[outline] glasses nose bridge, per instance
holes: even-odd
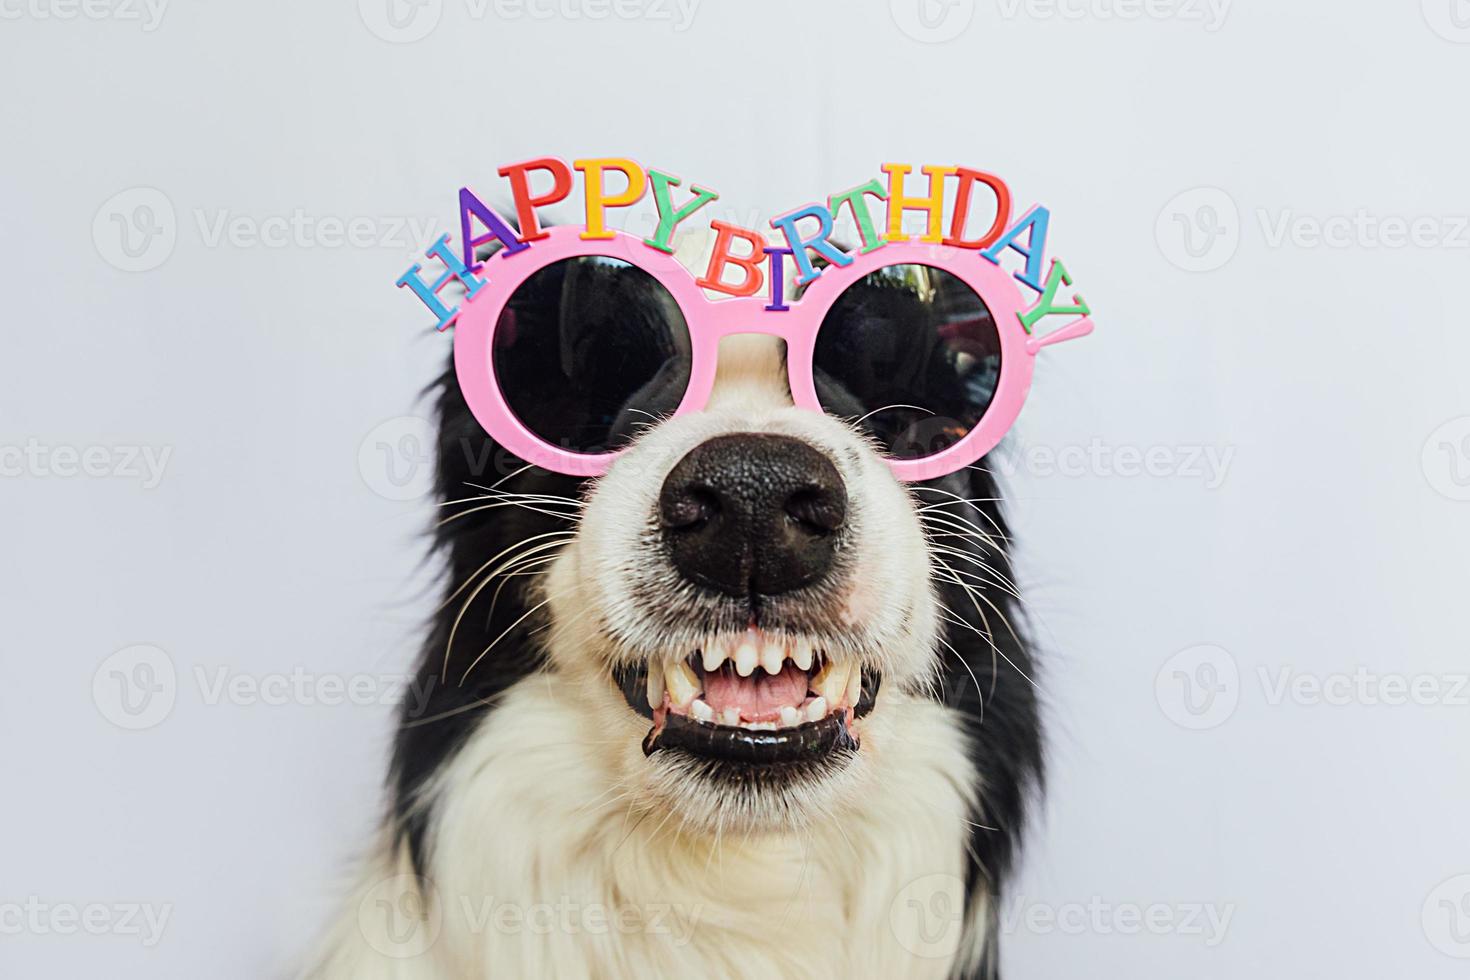
[[[768,297],[752,296],[703,306],[690,320],[691,334],[698,336],[694,374],[703,380],[692,386],[703,392],[702,405],[707,407],[720,401],[716,389],[720,379],[737,377],[753,363],[767,365],[759,371],[764,378],[779,363],[779,372],[794,407],[818,411],[822,410],[813,390],[811,360],[814,353],[816,325],[810,322],[810,311],[802,311],[798,303],[784,303],[773,309]],[[779,342],[779,362],[767,361],[773,355],[763,344],[750,342],[772,337]]]
[[[788,348],[800,337],[805,335],[810,329],[796,304],[782,302],[778,307],[765,296],[752,296],[707,305],[691,318],[697,322],[693,329],[708,338],[711,355],[718,348],[719,342],[728,337],[740,335],[760,335],[777,337],[785,342]]]

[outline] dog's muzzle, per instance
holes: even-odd
[[[790,625],[793,611],[834,587],[836,559],[848,514],[847,488],[836,466],[822,451],[799,439],[775,434],[739,433],[710,438],[687,453],[664,478],[656,509],[669,564],[710,606],[749,620],[742,632],[734,623],[683,648],[654,654],[615,669],[614,678],[631,708],[654,722],[643,745],[646,754],[675,749],[706,759],[752,766],[794,764],[858,750],[857,720],[872,709],[881,679],[840,647]],[[777,595],[787,606],[781,623],[762,622]]]
[[[837,753],[856,751],[860,744],[855,722],[873,709],[882,676],[851,661],[828,656],[804,638],[767,637],[754,627],[738,638],[713,637],[683,660],[668,662],[656,660],[618,667],[612,674],[630,708],[654,722],[642,746],[646,755],[672,748],[708,759],[757,766],[815,761]]]

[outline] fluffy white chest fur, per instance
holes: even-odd
[[[639,809],[597,756],[637,750],[636,724],[615,711],[590,713],[571,708],[547,677],[531,677],[509,693],[433,787],[435,818],[427,877],[416,879],[404,853],[382,846],[335,931],[318,980],[417,980],[421,978],[810,977],[946,977],[955,969],[965,925],[963,887],[967,788],[974,780],[957,732],[941,706],[916,700],[874,717],[865,734],[862,805],[814,822],[805,833],[693,833],[655,810]],[[965,945],[979,945],[972,929]]]

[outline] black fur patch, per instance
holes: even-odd
[[[1042,732],[1038,696],[1032,681],[1039,681],[1019,602],[1012,593],[1014,576],[1009,558],[999,547],[988,547],[973,538],[948,536],[952,528],[929,526],[941,546],[964,552],[994,570],[993,576],[961,558],[940,554],[976,593],[974,600],[960,585],[940,582],[940,598],[955,616],[988,635],[995,643],[971,629],[947,623],[941,648],[943,701],[963,716],[970,735],[970,756],[985,785],[978,811],[970,815],[966,893],[971,904],[983,894],[990,896],[991,924],[986,952],[976,978],[994,978],[998,969],[996,916],[1003,886],[1015,864],[1031,799],[1042,789],[1044,766]],[[982,461],[974,467],[911,487],[923,506],[937,505],[929,514],[943,514],[948,522],[965,522],[982,528],[1003,545],[1009,537],[996,483]],[[972,502],[964,504],[952,494]]]
[[[447,563],[446,597],[464,584],[464,589],[437,612],[416,671],[416,682],[429,693],[418,710],[406,699],[394,749],[391,777],[394,815],[409,843],[417,871],[426,873],[426,829],[431,815],[415,803],[427,780],[452,758],[500,696],[522,678],[545,668],[544,657],[533,633],[546,623],[530,611],[525,587],[531,576],[485,578],[486,574],[515,553],[515,546],[538,535],[571,529],[571,521],[555,515],[555,509],[502,506],[475,511],[496,501],[473,498],[486,496],[483,486],[507,492],[550,494],[579,499],[585,481],[526,465],[493,442],[475,420],[463,398],[451,364],[437,383],[439,427],[436,491],[441,501],[462,501],[440,508],[432,545]],[[505,552],[490,568],[480,567]]]

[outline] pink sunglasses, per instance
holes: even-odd
[[[786,342],[789,386],[796,407],[840,414],[822,403],[813,369],[821,331],[830,311],[855,286],[896,267],[925,267],[952,276],[978,297],[989,317],[958,318],[941,326],[938,334],[950,344],[951,358],[963,350],[967,330],[984,329],[983,345],[999,362],[991,393],[973,424],[945,423],[943,411],[930,412],[952,437],[934,452],[887,460],[896,478],[907,481],[929,480],[969,466],[994,448],[1018,416],[1032,381],[1035,357],[1042,347],[1090,334],[1094,324],[1086,315],[1040,337],[1028,334],[1019,318],[1027,307],[1010,273],[971,250],[914,241],[892,242],[867,253],[852,255],[849,265],[827,267],[796,300],[785,303],[762,296],[710,299],[695,277],[671,255],[648,247],[638,237],[617,231],[609,239],[585,240],[576,226],[550,227],[532,247],[503,252],[493,259],[493,274],[465,303],[455,324],[454,354],[457,377],[470,409],[487,432],[507,450],[528,463],[565,474],[584,477],[603,475],[621,451],[578,452],[542,437],[514,410],[505,390],[527,379],[497,376],[496,351],[515,341],[514,333],[525,327],[511,311],[519,290],[536,274],[566,260],[605,258],[642,270],[667,292],[687,324],[690,363],[687,384],[673,414],[701,411],[708,403],[716,376],[717,350],[721,339],[732,334],[768,334]],[[869,414],[888,408],[932,410],[928,405],[875,406]]]

